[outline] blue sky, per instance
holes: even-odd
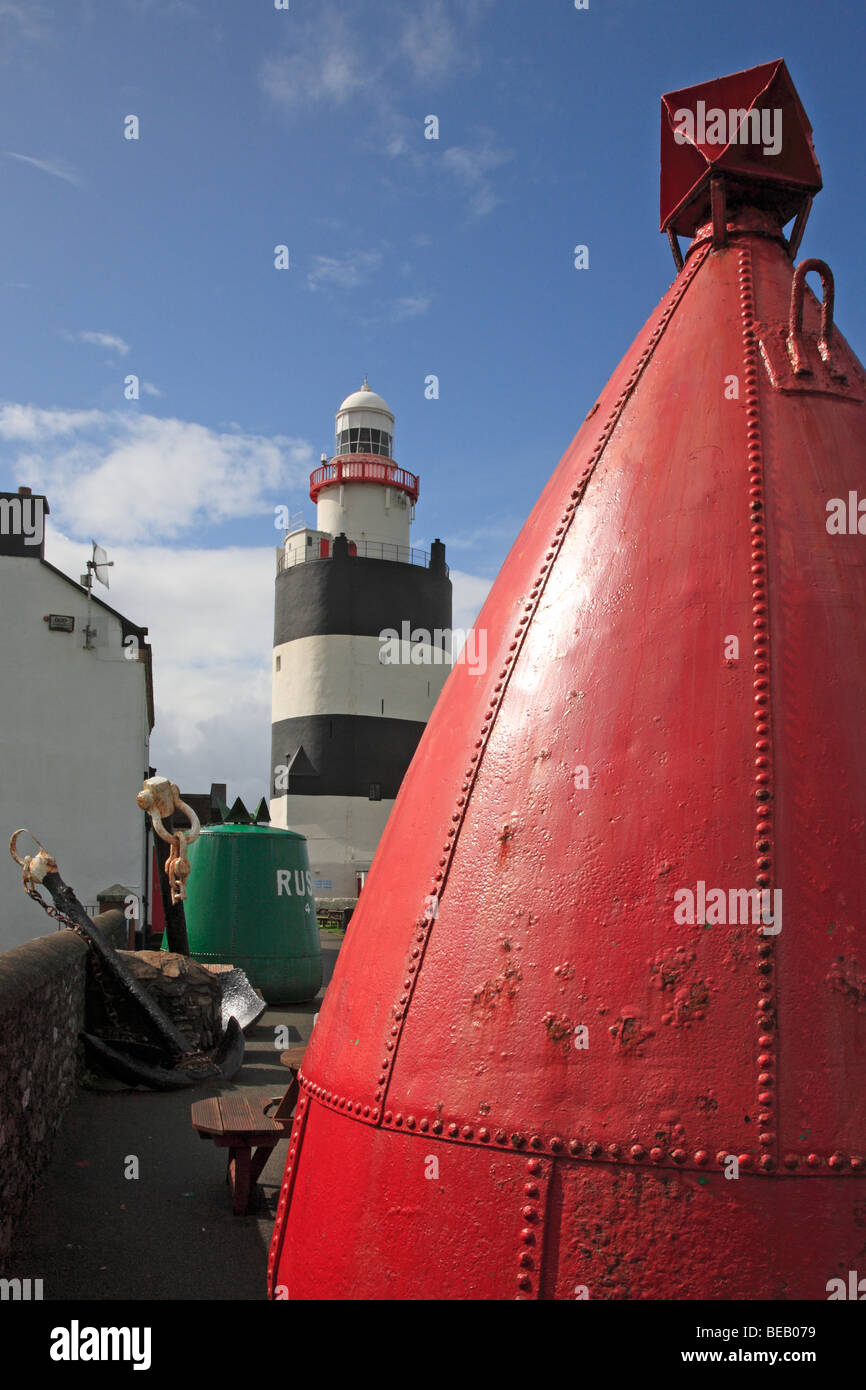
[[[455,624],[470,623],[530,508],[596,395],[674,275],[669,247],[658,231],[659,96],[664,92],[784,56],[811,122],[826,187],[816,201],[800,254],[826,258],[836,277],[838,323],[861,357],[866,349],[866,298],[862,295],[864,20],[862,4],[739,0],[717,6],[596,0],[578,12],[571,0],[291,0],[287,12],[261,0],[0,0],[0,160],[4,213],[0,230],[0,486],[44,488],[53,508],[46,555],[77,577],[93,534],[115,558],[110,600],[152,631],[158,704],[153,760],[190,790],[224,779],[232,792],[258,797],[267,779],[275,505],[315,518],[304,481],[323,450],[331,452],[334,409],[365,375],[395,410],[397,462],[422,476],[414,542],[444,538],[455,577]],[[274,270],[274,245],[289,245],[290,270]],[[123,399],[128,372],[143,382],[139,401]],[[573,269],[575,244],[589,246],[589,270]],[[122,138],[126,115],[140,117],[140,139]],[[440,140],[424,140],[424,118],[438,116]],[[440,399],[424,399],[425,377],[440,377]]]

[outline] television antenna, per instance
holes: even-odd
[[[95,645],[92,639],[97,634],[90,624],[92,591],[94,579],[109,589],[108,569],[113,567],[114,563],[108,560],[107,551],[92,540],[92,557],[86,561],[87,571],[80,579],[80,583],[87,591],[88,598],[87,621],[84,632],[85,639],[84,644],[85,649],[92,650]]]

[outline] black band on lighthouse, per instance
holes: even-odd
[[[379,787],[382,799],[394,799],[425,727],[425,722],[371,716],[318,714],[279,721],[272,726],[272,796],[292,795],[369,797],[371,787]]]
[[[444,572],[404,563],[352,556],[343,562],[329,558],[297,564],[283,570],[276,578],[274,647],[302,637],[335,635],[376,636],[388,628],[400,632],[402,622],[429,632],[450,628],[452,607],[452,584]]]

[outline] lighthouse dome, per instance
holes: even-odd
[[[361,389],[352,393],[343,401],[336,414],[336,453],[340,455],[361,453],[392,457],[394,416],[384,399],[370,388],[365,376]]]
[[[367,386],[350,394],[342,403],[337,413],[340,414],[348,410],[361,409],[382,411],[394,419],[393,413],[383,398],[378,394],[374,392]]]

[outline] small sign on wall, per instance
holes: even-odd
[[[48,623],[49,631],[68,632],[73,632],[75,623],[74,615],[49,614],[43,619]]]

